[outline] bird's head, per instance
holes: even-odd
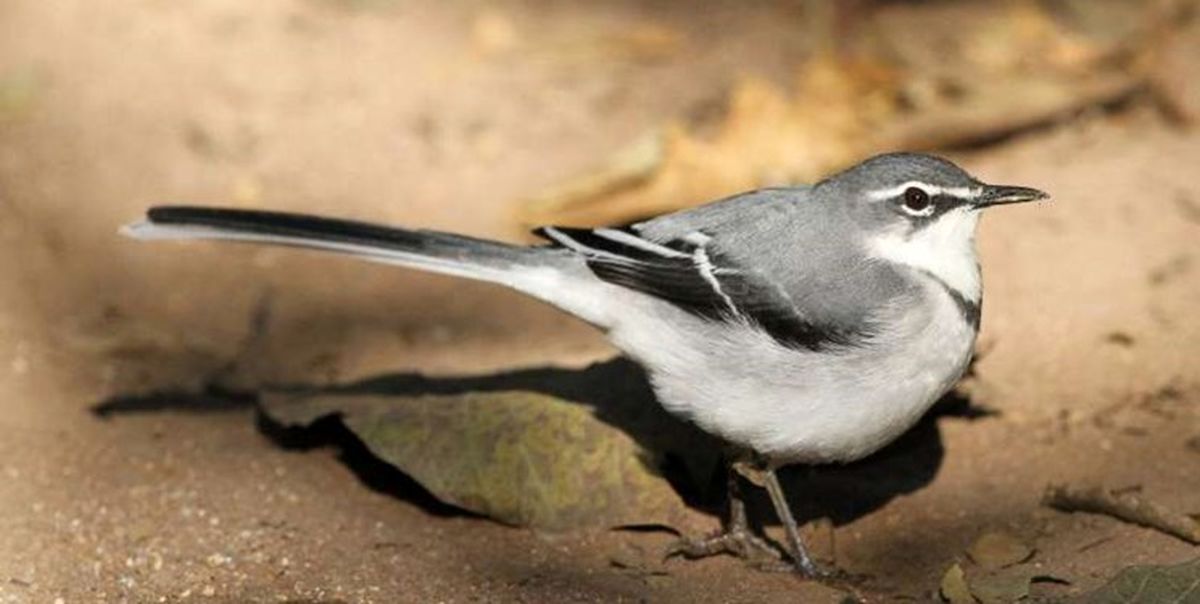
[[[818,196],[844,205],[863,227],[873,231],[886,229],[903,230],[914,236],[946,219],[957,220],[990,206],[1040,200],[1049,196],[1041,191],[1027,187],[990,185],[981,182],[953,163],[935,156],[915,153],[891,153],[873,157],[819,183],[816,188]]]
[[[1049,196],[1043,192],[1029,187],[992,185],[981,182],[951,162],[931,155],[912,153],[891,153],[874,157],[820,182],[814,187],[815,199],[838,206],[856,227],[869,256],[906,265],[933,275],[969,299],[978,300],[979,286],[973,241],[980,210],[993,206],[1041,200]]]

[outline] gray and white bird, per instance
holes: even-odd
[[[969,364],[979,326],[982,289],[973,238],[982,208],[1047,198],[1046,193],[1028,187],[985,185],[949,161],[924,154],[895,153],[876,156],[813,185],[758,190],[624,227],[585,229],[546,226],[537,230],[547,245],[521,246],[432,231],[403,229],[336,219],[276,212],[175,206],[150,208],[144,221],[126,227],[124,233],[139,239],[221,239],[317,248],[386,263],[501,284],[544,301],[601,328],[618,348],[644,366],[659,401],[667,410],[727,442],[731,450],[730,515],[723,532],[707,537],[682,539],[673,551],[693,558],[720,553],[781,558],[779,552],[749,531],[738,485],[739,474],[766,488],[786,531],[792,564],[807,576],[819,572],[802,542],[774,471],[782,465],[848,462],[867,456],[901,435],[959,379]]]

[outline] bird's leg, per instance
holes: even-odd
[[[817,577],[823,574],[818,568],[802,542],[798,527],[777,478],[774,468],[768,467],[761,471],[762,484],[767,490],[777,515],[784,527],[791,550],[791,554],[796,568],[799,572],[808,577]]]
[[[772,564],[780,562],[783,556],[779,550],[763,539],[753,534],[749,525],[745,502],[742,495],[739,479],[740,470],[736,469],[734,464],[730,464],[727,477],[728,489],[729,516],[722,530],[715,534],[703,537],[682,537],[669,547],[666,554],[668,557],[679,555],[694,559],[723,554],[730,554],[742,558],[748,562],[767,568]]]

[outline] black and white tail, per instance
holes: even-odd
[[[525,247],[434,231],[401,229],[354,221],[282,212],[181,206],[164,206],[150,209],[144,221],[129,225],[122,229],[123,234],[138,239],[208,239],[242,241],[311,248],[347,254],[369,260],[506,285],[541,298],[546,298],[546,278],[553,275],[556,264],[561,266],[564,257],[550,249]]]

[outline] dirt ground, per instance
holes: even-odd
[[[398,371],[457,376],[544,365],[579,367],[614,354],[598,333],[548,307],[497,288],[294,251],[210,245],[145,245],[120,239],[115,230],[155,202],[190,201],[318,212],[517,240],[524,236],[511,217],[514,201],[587,168],[646,128],[719,100],[734,78],[747,71],[780,79],[810,51],[788,3],[685,2],[393,2],[385,0],[2,1],[0,7],[0,286],[0,601],[331,601],[364,602],[563,601],[838,602],[842,592],[784,574],[756,573],[732,558],[668,562],[659,575],[612,565],[616,553],[632,547],[657,551],[671,536],[661,532],[593,531],[544,535],[457,513],[415,493],[366,480],[335,446],[288,450],[261,433],[251,407],[184,396],[216,378],[247,388],[279,383],[336,383]],[[1053,193],[1050,205],[995,211],[983,221],[979,242],[988,293],[971,407],[987,411],[979,418],[940,417],[919,436],[936,452],[923,482],[834,527],[837,566],[868,578],[860,595],[870,601],[929,600],[945,571],[983,531],[1004,530],[1032,544],[1037,572],[1063,580],[1034,584],[1033,598],[1050,601],[1086,592],[1129,564],[1179,562],[1197,557],[1197,549],[1173,537],[1099,516],[1062,514],[1038,505],[1049,483],[1131,487],[1180,512],[1200,513],[1200,180],[1200,136],[1169,122],[1150,104],[1136,101],[952,156],[985,181],[1031,185]],[[633,59],[611,48],[612,37],[646,22],[668,24],[684,36],[685,52]],[[180,391],[179,405],[100,417],[92,409],[113,397],[163,390]],[[1192,27],[1181,46],[1180,82],[1200,81],[1200,34]],[[520,53],[493,53],[511,34],[523,41]]]

